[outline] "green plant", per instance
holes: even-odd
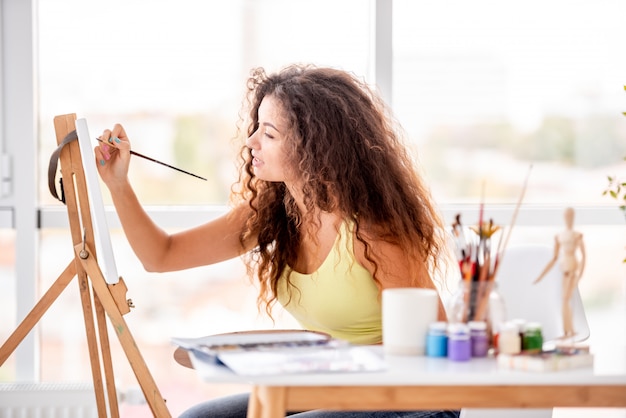
[[[608,187],[604,190],[603,195],[609,195],[620,203],[619,209],[624,213],[626,219],[626,181],[611,176],[607,176],[608,180]],[[621,261],[626,264],[626,257]],[[623,159],[626,160],[626,157]]]
[[[620,203],[619,209],[623,212],[626,219],[626,180],[622,179],[612,176],[607,176],[608,183],[607,188],[603,191],[603,195],[609,195]],[[626,157],[624,159],[626,162]]]
[[[617,200],[619,204],[619,208],[624,214],[626,219],[626,180],[611,176],[607,176],[608,184],[606,188],[603,192],[603,195],[609,195],[613,198]],[[626,263],[626,257],[622,262]],[[626,111],[622,114],[626,116]],[[623,89],[626,90],[626,84]],[[626,157],[624,157],[625,162],[626,161]]]

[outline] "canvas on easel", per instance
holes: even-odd
[[[105,213],[104,208],[98,175],[95,165],[95,157],[86,119],[76,119],[76,130],[83,168],[87,187],[89,195],[89,204],[95,241],[95,250],[98,255],[98,263],[106,281],[109,284],[116,284],[119,279]]]
[[[61,200],[66,204],[74,252],[67,267],[46,292],[0,348],[0,365],[2,365],[19,344],[27,335],[74,277],[78,278],[95,394],[99,417],[119,417],[119,413],[106,319],[108,317],[154,416],[167,417],[171,416],[123,317],[130,309],[130,301],[126,299],[127,288],[122,278],[118,277],[101,197],[94,156],[86,121],[82,119],[77,121],[75,113],[55,117],[54,122],[58,146],[51,159],[49,174],[52,194],[57,198],[57,192],[53,190],[57,155],[61,164]]]

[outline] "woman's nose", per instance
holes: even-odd
[[[256,139],[257,137],[258,130],[257,130],[253,133],[247,138],[246,142],[246,146],[249,148],[253,149],[258,147],[258,140]]]

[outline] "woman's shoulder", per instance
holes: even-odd
[[[350,228],[353,238],[355,255],[359,261],[366,262],[365,252],[368,245],[370,254],[376,254],[380,256],[388,257],[392,255],[396,256],[404,254],[402,249],[390,235],[388,231],[382,226],[369,222],[359,222],[358,229],[355,227]]]
[[[347,221],[353,234],[358,234],[359,239],[369,244],[385,243],[390,244],[397,242],[397,238],[392,235],[388,226],[379,224],[374,222],[361,219],[358,220],[358,226],[356,226],[357,219]]]

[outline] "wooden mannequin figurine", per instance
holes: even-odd
[[[564,210],[564,217],[566,228],[561,232],[555,236],[554,254],[553,257],[539,276],[533,283],[538,283],[548,272],[553,267],[558,259],[562,275],[562,309],[564,333],[563,338],[573,337],[575,334],[573,327],[573,315],[571,306],[571,302],[574,290],[576,290],[585,266],[586,257],[582,233],[578,232],[573,229],[575,213],[573,208],[569,207]],[[576,253],[580,251],[580,259]]]

